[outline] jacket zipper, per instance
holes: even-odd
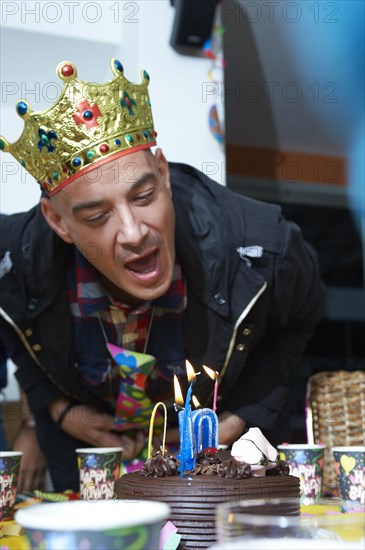
[[[237,320],[235,324],[230,342],[225,360],[220,376],[223,377],[225,373],[232,355],[233,350],[238,329],[242,322],[251,310],[261,296],[267,288],[267,282],[265,282],[240,315]]]

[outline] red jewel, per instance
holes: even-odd
[[[128,97],[125,97],[125,101],[129,109],[130,107],[131,109],[131,103]]]
[[[74,73],[74,69],[71,65],[67,64],[66,64],[62,67],[61,71],[62,75],[66,77],[69,77],[73,75]]]
[[[109,150],[109,146],[106,144],[102,144],[99,149],[101,153],[107,153]]]
[[[66,166],[63,166],[62,169],[65,174],[68,170]]]
[[[157,132],[154,130],[152,133],[153,137],[157,137]]]
[[[141,138],[139,134],[136,135],[138,141],[140,141]]]
[[[203,452],[206,453],[216,454],[217,452],[217,448],[211,447],[210,447],[203,449]]]

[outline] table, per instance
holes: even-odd
[[[342,514],[340,511],[338,501],[334,500],[327,500],[320,504],[316,505],[309,505],[301,507],[302,516],[309,515],[318,517],[320,525],[326,525],[340,537],[345,540],[352,541],[355,536],[355,540],[359,541],[364,537],[365,525],[365,513],[347,514]],[[0,550],[30,550],[26,537],[20,534],[20,526],[13,520],[8,522],[0,523],[0,534],[6,535],[0,538]],[[32,505],[32,502],[17,504],[17,508],[24,506]],[[322,524],[320,520],[324,520]]]

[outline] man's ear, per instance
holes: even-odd
[[[68,231],[61,214],[55,205],[50,199],[46,198],[41,198],[41,209],[44,217],[49,225],[56,234],[67,243],[72,244],[73,241]]]
[[[170,179],[169,168],[167,160],[161,148],[158,148],[155,152],[154,156],[157,167],[161,175],[168,190],[172,189],[171,188]]]

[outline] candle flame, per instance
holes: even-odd
[[[186,369],[188,380],[191,383],[194,379],[196,375],[194,369],[190,363],[188,362],[190,361],[186,361]]]
[[[203,368],[210,378],[214,381],[216,380],[218,376],[218,372],[215,371],[208,367],[204,366],[203,367]]]
[[[192,398],[193,403],[195,407],[196,408],[200,408],[201,406],[200,402],[199,401],[196,397],[197,396],[193,395]]]
[[[174,385],[175,399],[175,403],[178,405],[183,407],[184,406],[184,402],[180,385],[178,379],[176,375],[174,375]]]

